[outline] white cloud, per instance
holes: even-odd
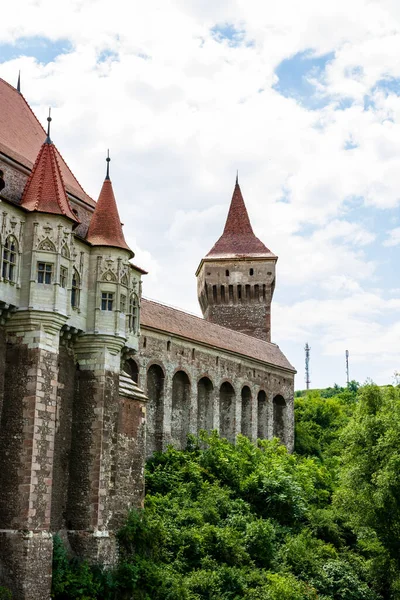
[[[384,246],[396,246],[400,245],[400,227],[396,228],[395,228],[388,232],[388,237],[384,242]]]
[[[354,197],[365,210],[377,210],[388,216],[399,206],[400,98],[376,89],[376,82],[385,77],[400,77],[398,46],[400,35],[400,9],[395,1],[339,0],[330,6],[317,0],[292,1],[224,0],[217,2],[194,0],[147,1],[59,0],[56,11],[51,0],[23,0],[4,6],[0,42],[15,42],[20,36],[43,36],[71,41],[74,50],[45,65],[25,56],[0,64],[0,75],[12,83],[21,68],[23,91],[43,123],[49,106],[53,105],[53,138],[86,190],[97,198],[104,173],[105,149],[111,148],[113,182],[128,240],[137,252],[136,262],[151,272],[144,280],[144,294],[198,311],[194,272],[200,260],[221,234],[237,167],[245,199],[257,234],[278,255],[277,304],[273,311],[275,336],[296,355],[306,336],[320,340],[320,355],[329,354],[349,337],[361,361],[369,359],[368,331],[379,337],[380,356],[393,355],[394,339],[399,332],[393,306],[383,291],[392,284],[379,278],[381,257],[372,252],[377,234],[373,221],[358,222],[348,204]],[[272,87],[276,80],[275,69],[283,60],[310,49],[317,55],[334,53],[323,78],[316,81],[320,98],[326,98],[326,105],[314,112],[283,96]],[[232,24],[244,33],[243,42],[236,47],[211,33],[212,27]],[[321,383],[330,383],[330,360],[321,366]],[[364,376],[384,373],[384,364],[370,364]],[[398,243],[398,230],[393,228],[384,244],[391,247]],[[352,98],[353,105],[337,111],[340,101]],[[370,94],[372,104],[364,111],[364,96]],[[392,316],[390,322],[382,318],[382,309]],[[110,57],[99,61],[105,49]]]

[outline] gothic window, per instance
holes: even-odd
[[[110,292],[102,292],[101,301],[101,310],[106,311],[112,311],[113,309],[114,293]]]
[[[109,270],[104,273],[102,279],[104,280],[102,281],[114,282],[116,281],[116,277],[114,273],[110,270]]]
[[[11,282],[15,281],[16,274],[17,254],[17,242],[13,236],[9,236],[6,240],[3,251],[3,255],[2,274],[3,279]]]
[[[75,268],[73,271],[72,281],[71,296],[71,306],[76,309],[79,308],[80,296],[80,278],[78,273]]]
[[[128,278],[126,274],[124,274],[121,279],[121,284],[127,287],[128,287]]]
[[[138,305],[137,298],[135,294],[132,294],[130,298],[129,309],[129,317],[128,322],[129,330],[134,333],[137,329],[138,314]]]
[[[124,313],[126,312],[126,295],[122,294],[121,293],[120,300],[120,310],[123,314]]]
[[[66,288],[67,286],[68,274],[68,270],[66,267],[62,266],[60,268],[60,285],[62,288]]]

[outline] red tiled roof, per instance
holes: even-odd
[[[215,324],[180,310],[143,298],[141,304],[141,326],[154,329],[190,340],[247,357],[294,372],[294,368],[286,358],[277,345],[247,335]]]
[[[272,252],[256,237],[253,231],[248,214],[238,182],[236,181],[231,203],[225,227],[222,235],[207,255],[205,257],[220,258],[224,258],[246,256],[274,256]]]
[[[114,194],[112,184],[109,178],[106,178],[104,182],[93,214],[90,222],[86,240],[93,245],[109,246],[126,249],[130,252],[132,256],[134,255],[125,240]]]
[[[22,94],[1,78],[0,80],[0,152],[31,170],[41,147],[46,137],[46,133]],[[57,156],[65,185],[68,192],[93,208],[96,204],[85,192],[65,162],[58,150],[56,149]]]
[[[67,196],[57,157],[55,146],[50,142],[45,142],[42,146],[27,182],[22,197],[21,206],[30,211],[35,211],[56,214],[62,214],[77,223],[79,222],[71,209]]]

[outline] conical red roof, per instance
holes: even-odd
[[[59,164],[55,147],[48,138],[42,146],[27,182],[22,197],[21,206],[30,211],[64,215],[79,224],[79,221],[72,211],[67,196]]]
[[[86,238],[92,245],[110,246],[127,250],[134,256],[134,254],[127,244],[125,240],[115,198],[111,181],[107,176],[104,182],[93,214],[90,223]]]
[[[221,258],[231,256],[258,256],[273,255],[269,249],[256,237],[253,231],[244,201],[238,181],[236,181],[231,203],[225,227],[222,235],[207,255],[207,257],[215,257],[220,256]]]

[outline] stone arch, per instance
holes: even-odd
[[[61,247],[61,254],[64,258],[69,259],[70,257],[70,252],[68,246],[66,242],[63,242],[62,246]]]
[[[123,366],[123,370],[130,375],[134,382],[138,384],[139,374],[138,364],[137,363],[133,358],[130,358],[125,361]]]
[[[249,438],[253,437],[252,436],[252,398],[251,391],[249,386],[245,385],[242,389],[241,394],[241,433]]]
[[[177,370],[174,375],[172,382],[172,404],[171,427],[171,433],[172,443],[176,444],[178,447],[185,448],[187,441],[187,436],[189,432],[190,410],[190,381],[187,373],[182,370]]]
[[[236,428],[235,409],[236,395],[233,386],[227,381],[222,383],[220,390],[220,433],[221,437],[225,437],[229,441],[233,443],[235,442]]]
[[[47,237],[39,244],[38,249],[38,251],[43,251],[56,252],[56,249],[54,243]]]
[[[259,390],[257,397],[257,438],[262,439],[268,439],[268,405],[267,396],[264,390]]]
[[[214,387],[211,381],[208,377],[204,376],[198,381],[197,388],[197,413],[198,417],[197,428],[198,430],[203,429],[210,432],[213,428],[213,393]]]
[[[148,457],[156,451],[162,451],[163,431],[164,395],[164,382],[165,380],[163,368],[157,363],[153,363],[147,370],[147,391],[148,401],[146,415],[146,453]]]
[[[284,444],[285,438],[285,431],[286,409],[286,403],[282,395],[277,394],[273,399],[273,436],[279,438]]]

